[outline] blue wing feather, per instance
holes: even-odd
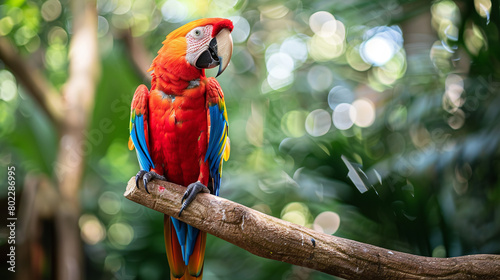
[[[136,148],[138,159],[140,165],[142,170],[148,171],[152,168],[155,168],[154,164],[148,150],[145,137],[144,122],[143,115],[136,115],[133,119],[132,129],[130,133],[131,138],[133,143]]]
[[[205,161],[208,161],[209,164],[210,174],[214,181],[214,194],[219,196],[219,192],[221,179],[220,172],[221,174],[222,161],[225,145],[225,140],[227,136],[227,130],[228,128],[227,121],[224,115],[224,106],[219,106],[219,104],[215,104],[209,107],[210,119],[210,134],[207,152],[205,157]]]

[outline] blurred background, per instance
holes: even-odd
[[[135,153],[127,149],[129,106],[136,86],[151,82],[146,71],[167,33],[187,22],[204,17],[228,17],[234,21],[234,53],[228,69],[218,79],[224,91],[230,121],[231,157],[225,164],[221,196],[273,216],[326,233],[413,254],[437,257],[500,253],[500,95],[500,0],[453,1],[395,0],[380,1],[222,0],[111,0],[85,1],[53,0],[41,1],[7,0],[0,4],[0,177],[1,220],[7,221],[7,166],[15,166],[16,202],[16,274],[6,271],[8,229],[2,227],[0,234],[2,274],[15,279],[106,279],[170,279],[163,244],[162,215],[123,198],[127,181],[139,170]],[[205,279],[336,279],[322,273],[258,257],[224,241],[209,235],[204,273]]]

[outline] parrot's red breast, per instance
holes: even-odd
[[[178,94],[172,93],[168,94],[158,89],[152,91],[149,98],[150,140],[150,149],[152,153],[152,159],[156,166],[155,170],[158,174],[166,176],[172,182],[185,186],[198,180],[206,186],[208,182],[208,166],[201,160],[206,153],[208,145],[208,128],[205,92],[206,77],[200,77],[196,88],[182,90]]]

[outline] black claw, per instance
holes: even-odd
[[[209,189],[201,183],[198,181],[194,183],[193,183],[188,186],[186,191],[183,196],[181,201],[182,205],[180,211],[178,215],[180,217],[185,208],[190,205],[193,200],[194,200],[198,193],[202,192],[205,193],[209,193]]]
[[[148,190],[147,185],[149,181],[150,180],[146,178],[148,177],[146,177],[148,173],[146,173],[146,174],[143,178],[143,184],[145,189],[148,194],[150,194]]]
[[[144,175],[144,174],[148,173],[144,170],[140,170],[136,175],[136,187],[139,188],[139,181]]]
[[[142,179],[143,181],[144,187],[147,193],[149,194],[149,192],[147,186],[148,183],[155,179],[164,180],[166,180],[167,179],[163,176],[159,175],[153,171],[148,172],[144,170],[141,170],[137,173],[136,178],[136,187],[139,188],[139,180]]]

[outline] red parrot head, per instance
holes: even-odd
[[[196,71],[199,75],[200,70],[210,68],[219,67],[217,76],[221,74],[226,68],[229,63],[232,53],[233,46],[231,34],[233,27],[232,20],[220,18],[205,18],[190,22],[179,28],[171,32],[166,38],[151,67],[156,73],[163,69],[180,76],[185,76],[191,78]]]

